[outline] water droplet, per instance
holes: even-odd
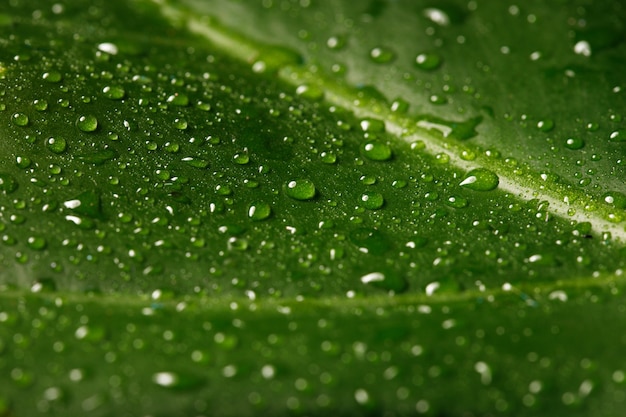
[[[426,130],[439,132],[445,139],[449,137],[464,140],[474,137],[477,133],[475,129],[483,119],[479,117],[472,118],[465,121],[455,122],[428,116],[430,117],[424,117],[417,122],[417,126]]]
[[[395,59],[395,55],[394,51],[389,48],[383,47],[374,47],[370,52],[370,57],[373,62],[378,63],[388,63]]]
[[[49,278],[43,278],[34,282],[31,288],[31,292],[35,293],[48,292],[55,292],[57,288],[56,283],[53,279]]]
[[[16,159],[16,165],[20,168],[25,169],[30,167],[32,162],[32,161],[29,157],[21,156],[17,156]],[[1,181],[0,183],[0,188],[1,186]]]
[[[573,49],[576,54],[588,57],[592,54],[592,50],[591,46],[588,41],[584,40],[580,40],[575,44]]]
[[[612,141],[618,142],[622,142],[626,141],[626,129],[619,129],[614,131],[610,134],[609,139]]]
[[[565,142],[565,147],[572,150],[576,150],[580,149],[584,147],[585,143],[583,139],[578,137],[576,138],[568,138]]]
[[[16,179],[11,175],[7,173],[0,173],[0,190],[5,194],[9,194],[15,191],[18,187],[18,183]]]
[[[167,371],[168,372],[159,372],[152,375],[152,382],[157,385],[164,388],[176,390],[191,390],[196,389],[204,385],[204,380],[201,378],[193,375]]]
[[[427,70],[428,71],[436,69],[441,65],[442,61],[440,56],[436,54],[432,53],[422,53],[417,56],[415,60],[417,67],[423,70]]]
[[[391,148],[386,144],[375,140],[366,142],[362,145],[361,150],[362,154],[367,158],[374,161],[386,161],[392,158],[392,152]]]
[[[457,196],[450,196],[445,200],[445,204],[449,206],[457,209],[464,208],[468,206],[468,202],[465,198]]]
[[[29,119],[27,115],[23,113],[16,113],[12,115],[12,122],[16,125],[22,127],[26,127],[29,123]]]
[[[112,55],[116,55],[119,51],[117,46],[113,43],[109,42],[106,42],[98,44],[97,49],[102,52]]]
[[[405,100],[401,98],[398,98],[391,103],[390,108],[392,112],[396,113],[403,114],[407,112],[409,107],[409,103]]]
[[[32,249],[37,250],[44,250],[47,245],[47,244],[46,240],[42,237],[41,237],[32,236],[27,239],[28,246]]]
[[[86,132],[92,132],[96,130],[98,126],[98,122],[95,116],[91,115],[82,115],[76,120],[76,125],[81,131]]]
[[[188,157],[184,157],[186,158],[182,158],[182,161],[186,163],[190,166],[200,169],[204,169],[208,167],[210,163],[206,160],[200,158]]]
[[[393,273],[372,272],[362,276],[360,279],[362,283],[368,285],[397,294],[404,292],[407,288],[408,284],[400,275]]]
[[[269,204],[262,202],[252,203],[248,208],[248,216],[251,220],[258,221],[264,220],[268,218],[271,214],[271,208]]]
[[[360,125],[361,129],[365,132],[372,133],[381,133],[385,131],[385,125],[384,121],[377,119],[367,118],[360,121]]]
[[[311,180],[305,179],[300,179],[287,182],[283,187],[285,194],[290,197],[297,200],[309,200],[314,198],[316,194],[316,189],[314,184]]]
[[[102,340],[105,336],[105,328],[98,326],[82,325],[76,329],[74,334],[77,340],[81,340],[93,342],[98,342]]]
[[[250,161],[249,154],[248,156],[247,150],[243,152],[236,153],[233,157],[233,160],[236,164],[241,165],[245,165],[249,163]]]
[[[611,191],[606,193],[602,197],[603,201],[608,204],[616,208],[621,209],[626,209],[626,194],[619,192],[615,191]]]
[[[175,128],[181,130],[186,130],[188,127],[188,121],[182,118],[176,118],[173,123]]]
[[[321,100],[324,96],[324,93],[322,89],[316,86],[308,84],[305,84],[298,86],[296,90],[296,94],[304,98],[315,101]]]
[[[346,39],[344,36],[338,35],[336,36],[332,36],[327,40],[326,44],[329,49],[334,50],[338,50],[342,49],[345,45],[346,43]]]
[[[44,99],[37,99],[33,101],[33,107],[38,111],[44,111],[48,109],[48,102]]]
[[[382,194],[374,192],[370,193],[365,193],[361,195],[360,200],[363,206],[367,209],[372,210],[376,210],[381,208],[384,204],[384,198]]]
[[[181,107],[190,105],[189,104],[189,99],[187,95],[186,94],[182,94],[176,93],[177,94],[170,95],[167,99],[167,103],[169,103],[175,106],[181,106]]]
[[[126,93],[124,88],[120,86],[116,85],[112,85],[110,86],[105,86],[102,91],[104,97],[113,100],[120,100],[124,98]]]
[[[57,83],[61,81],[62,77],[61,73],[57,71],[51,71],[49,72],[45,72],[42,76],[43,79],[48,82],[53,83]]]
[[[551,119],[546,119],[538,121],[537,126],[538,129],[544,132],[548,132],[552,130],[553,130],[555,124],[554,123]]]
[[[478,168],[470,171],[467,176],[459,185],[472,190],[479,191],[489,191],[495,189],[499,183],[499,179],[497,175],[491,171],[487,169],[483,168]]]
[[[67,144],[66,140],[62,137],[51,137],[46,140],[46,145],[49,150],[54,153],[59,154],[64,153],[67,148]]]
[[[321,161],[327,164],[334,164],[337,160],[337,159],[336,155],[330,152],[325,151],[320,153],[320,157]]]

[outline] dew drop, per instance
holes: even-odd
[[[334,50],[339,50],[343,48],[346,44],[346,38],[343,36],[331,36],[331,37],[327,39],[326,44],[329,49]]]
[[[568,138],[565,142],[565,147],[571,150],[576,150],[580,149],[584,147],[585,143],[583,139],[578,137],[576,138]]]
[[[126,93],[123,87],[115,85],[110,85],[112,86],[105,86],[102,91],[104,97],[113,100],[120,100],[124,98]]]
[[[459,185],[472,190],[479,191],[489,191],[495,189],[499,183],[499,179],[497,175],[491,171],[487,169],[483,168],[478,168],[470,171],[467,176]]]
[[[175,128],[181,130],[186,130],[188,127],[188,121],[182,118],[176,118],[173,123]]]
[[[314,184],[311,180],[307,179],[300,179],[287,182],[283,187],[285,194],[290,197],[297,200],[309,200],[314,198],[316,194],[316,188]]]
[[[389,48],[383,47],[374,47],[370,52],[370,57],[373,62],[378,63],[388,63],[395,59],[395,55],[394,51]]]
[[[38,111],[46,111],[48,108],[48,102],[44,99],[37,99],[33,101],[33,107]]]
[[[324,97],[324,93],[322,89],[316,86],[309,84],[304,84],[297,87],[296,92],[297,95],[310,100],[316,101],[320,100]]]
[[[620,129],[613,131],[609,136],[610,141],[621,142],[622,142],[626,141],[626,129]]]
[[[372,133],[381,133],[385,131],[385,125],[384,121],[377,119],[367,118],[360,121],[360,125],[361,129],[365,132]]]
[[[56,283],[53,279],[49,278],[41,278],[33,283],[31,287],[31,292],[35,293],[50,292],[55,292],[57,288]]]
[[[152,375],[152,382],[157,385],[164,388],[183,391],[196,389],[204,385],[204,379],[188,374],[184,374],[176,372],[166,371],[168,372],[159,372]]]
[[[361,195],[360,200],[363,206],[364,207],[369,210],[376,210],[381,208],[384,204],[384,199],[383,195],[379,193],[374,192],[372,193],[365,193]]]
[[[117,46],[113,43],[109,42],[106,42],[98,44],[97,49],[102,52],[112,55],[116,55],[119,51]]]
[[[626,195],[620,192],[615,191],[611,191],[606,193],[602,197],[603,201],[607,204],[619,209],[626,209]]]
[[[91,115],[82,115],[76,120],[76,125],[81,131],[86,132],[92,132],[96,130],[98,126],[98,122],[95,116]]]
[[[190,166],[195,167],[193,168],[203,169],[207,168],[209,166],[209,162],[206,160],[199,158],[190,157],[186,157],[181,160]]]
[[[546,119],[538,121],[537,126],[538,129],[544,132],[548,132],[552,130],[553,130],[555,124],[553,123],[555,122],[550,119]]]
[[[46,140],[46,145],[49,150],[54,153],[59,154],[64,153],[67,148],[67,141],[62,137],[51,137]]]
[[[262,202],[257,202],[252,204],[248,208],[248,216],[251,220],[255,221],[259,221],[267,219],[271,214],[271,208],[269,204]]]
[[[441,65],[442,61],[440,56],[432,53],[422,53],[417,56],[415,60],[417,67],[423,70],[427,70],[428,71],[436,69]]]
[[[369,159],[375,161],[386,161],[392,158],[392,152],[391,148],[387,144],[374,140],[364,143],[361,147],[361,151],[364,156]]]
[[[23,113],[16,113],[12,115],[12,122],[16,125],[22,127],[26,127],[29,123],[29,119],[27,115]]]
[[[330,152],[325,151],[320,153],[320,158],[322,162],[328,164],[332,164],[336,163],[337,159],[336,155]]]
[[[450,196],[445,200],[445,204],[449,206],[457,209],[464,208],[468,206],[468,202],[465,198],[457,196]]]
[[[42,237],[41,237],[32,236],[27,239],[28,246],[32,249],[37,250],[44,250],[47,245],[47,244],[46,240]]]
[[[61,81],[62,77],[61,73],[57,71],[49,71],[51,72],[46,72],[42,75],[42,79],[48,82],[53,83],[57,83]]]
[[[236,164],[241,165],[245,165],[249,163],[250,159],[248,153],[244,151],[245,152],[241,152],[237,153],[233,156],[233,160]]]
[[[398,294],[403,292],[407,289],[408,283],[400,275],[393,273],[371,272],[361,277],[360,279],[362,283],[377,288]]]
[[[177,94],[170,95],[167,99],[167,103],[177,106],[183,107],[189,105],[189,99],[187,95],[186,94],[182,94],[176,93]]]

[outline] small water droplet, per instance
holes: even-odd
[[[316,101],[320,100],[324,97],[324,93],[322,89],[316,86],[309,84],[304,84],[297,87],[296,92],[297,95],[310,100]]]
[[[314,198],[316,194],[316,188],[314,184],[311,180],[307,179],[300,179],[287,182],[283,187],[285,194],[290,197],[297,200],[309,200]]]
[[[468,206],[468,202],[465,198],[458,196],[450,196],[445,200],[445,204],[449,206],[457,209],[464,208]]]
[[[538,129],[544,132],[547,132],[552,131],[555,125],[552,119],[545,119],[543,120],[538,121],[537,126]]]
[[[119,51],[118,47],[114,43],[108,42],[105,42],[98,44],[97,49],[102,52],[112,55],[116,55]]]
[[[332,36],[327,39],[326,44],[329,49],[334,50],[339,50],[343,48],[346,44],[346,40],[345,36],[338,35],[336,36]]]
[[[12,122],[16,125],[22,127],[26,127],[29,123],[29,118],[26,114],[22,113],[16,113],[12,115]]]
[[[164,372],[159,372],[152,375],[152,382],[157,385],[164,388],[183,391],[196,389],[204,385],[204,380],[201,378],[190,374],[186,374],[175,372],[168,371]]]
[[[459,185],[472,190],[479,191],[489,191],[494,189],[498,186],[499,182],[499,177],[493,172],[487,169],[483,168],[477,168],[469,172],[466,177]]]
[[[577,138],[568,138],[565,142],[565,147],[572,150],[577,150],[583,148],[585,144],[584,140],[581,138],[575,137]]]
[[[360,200],[363,206],[367,209],[372,210],[376,210],[381,208],[384,204],[384,198],[382,194],[374,192],[370,193],[365,193],[361,195]]]
[[[195,168],[201,169],[205,169],[209,166],[209,162],[206,160],[200,158],[190,157],[184,157],[186,158],[182,158],[182,161]]]
[[[271,207],[269,204],[262,202],[257,202],[252,204],[248,208],[248,216],[251,220],[258,221],[264,220],[271,216]]]
[[[388,63],[395,59],[395,52],[389,48],[385,47],[374,47],[370,52],[370,57],[373,62],[378,63]]]
[[[49,278],[43,278],[34,282],[31,288],[31,292],[35,293],[48,292],[55,292],[57,288],[56,283],[53,279]]]
[[[179,106],[183,107],[189,105],[189,99],[187,95],[185,94],[176,93],[176,94],[171,95],[167,98],[166,102],[175,106]]]
[[[124,88],[120,86],[116,85],[112,85],[110,86],[105,86],[102,91],[104,97],[113,100],[120,100],[124,98],[126,93]]]
[[[54,153],[59,154],[64,153],[67,148],[67,141],[62,137],[51,137],[46,140],[46,145],[49,150]]]
[[[33,107],[38,111],[46,111],[48,108],[48,104],[47,100],[43,99],[35,99],[33,102]]]
[[[320,153],[320,158],[322,162],[328,164],[332,164],[336,163],[337,159],[337,158],[335,154],[330,152],[325,151]]]
[[[608,204],[616,208],[621,209],[626,208],[626,194],[619,192],[615,191],[611,191],[606,193],[602,196],[603,201]]]
[[[175,128],[181,130],[186,130],[188,127],[188,121],[182,118],[176,118],[173,123]]]
[[[366,142],[362,145],[361,150],[362,154],[367,158],[374,161],[386,161],[392,158],[392,151],[390,147],[385,143],[374,140]]]
[[[98,122],[96,117],[92,115],[82,115],[76,120],[76,125],[81,131],[86,132],[92,132],[96,130],[98,126]]]
[[[50,72],[45,72],[42,76],[43,79],[48,82],[53,83],[57,83],[61,81],[62,80],[62,76],[60,72],[56,71],[48,71]]]
[[[626,129],[620,129],[613,131],[609,136],[610,141],[621,142],[622,142],[626,141]]]
[[[241,165],[245,165],[249,163],[250,161],[249,155],[248,155],[247,151],[242,151],[244,152],[240,152],[236,153],[233,157],[233,160],[236,164]]]
[[[41,237],[32,236],[27,239],[28,246],[32,249],[37,250],[42,250],[46,248],[47,244],[45,238]]]
[[[423,70],[427,70],[428,71],[436,69],[441,65],[442,61],[440,56],[436,54],[432,53],[422,53],[417,56],[415,60],[417,67]]]
[[[385,273],[379,272],[373,272],[362,276],[360,279],[362,283],[368,285],[397,294],[404,292],[408,285],[405,279],[404,279],[398,274],[389,272]]]

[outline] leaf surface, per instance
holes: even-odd
[[[326,415],[613,415],[624,408],[623,320],[623,170],[619,139],[625,100],[619,84],[624,67],[620,4],[607,1],[601,9],[529,3],[522,8],[475,3],[439,6],[409,2],[251,3],[225,1],[160,3],[144,1],[45,5],[14,1],[0,9],[3,138],[0,165],[0,283],[0,370],[11,377],[0,381],[0,414],[18,416],[36,413],[188,415]]]

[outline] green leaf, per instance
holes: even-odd
[[[53,5],[14,0],[0,7],[0,136],[0,372],[0,415],[68,414],[109,415],[430,415],[595,416],[618,415],[625,406],[624,326],[624,168],[622,159],[625,8],[616,0],[600,4],[527,2],[522,6],[496,2],[288,1],[73,2]]]

